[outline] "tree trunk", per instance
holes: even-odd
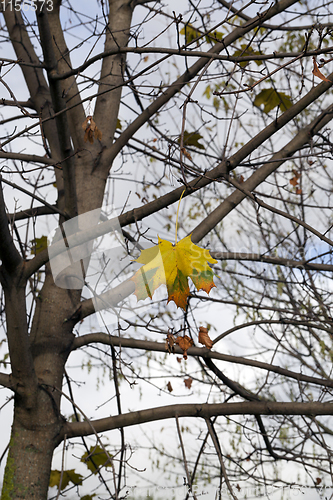
[[[14,416],[8,456],[5,471],[1,500],[46,500],[48,489],[52,458],[55,445],[55,439],[61,427],[61,420],[53,408],[51,396],[41,389],[38,395],[38,408],[31,411],[25,409],[16,397]]]
[[[70,317],[77,307],[81,292],[61,289],[55,286],[48,266],[43,290],[39,294],[29,341],[29,348],[33,361],[33,370],[38,381],[37,390],[33,381],[24,383],[24,373],[13,374],[13,380],[16,384],[15,389],[14,419],[13,423],[1,500],[17,499],[36,500],[45,500],[47,496],[52,457],[64,420],[60,413],[60,406],[62,383],[64,368],[74,337],[72,332],[73,322]],[[16,295],[12,289],[8,290],[4,286],[7,298],[7,309],[12,317],[18,315]],[[18,345],[13,345],[10,349],[11,358],[12,353]],[[7,325],[13,328],[10,322],[7,318]]]

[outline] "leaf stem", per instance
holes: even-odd
[[[187,189],[184,189],[180,197],[178,204],[176,219],[175,236],[175,245],[177,245],[177,237],[178,221],[178,217],[180,205],[181,200],[186,190]]]

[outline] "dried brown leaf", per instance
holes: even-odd
[[[95,122],[92,117],[89,114],[82,124],[82,127],[85,132],[84,138],[84,142],[85,142],[89,141],[92,145],[94,141],[94,137],[96,139],[102,140],[102,133],[98,128]]]
[[[189,378],[185,379],[184,380],[185,387],[190,390],[191,388],[191,387],[193,380],[190,376]]]
[[[96,126],[95,133],[95,137],[96,139],[101,140],[102,138],[102,133]]]
[[[90,129],[93,131],[95,131],[96,127],[96,123],[94,121],[92,117],[90,117]]]
[[[167,388],[170,393],[174,390],[173,389],[171,382],[169,381],[167,385]]]
[[[297,185],[300,178],[301,174],[295,170],[293,170],[294,177],[292,177],[289,181],[291,185],[295,187]]]
[[[198,336],[199,343],[200,343],[204,345],[209,349],[211,349],[213,345],[212,341],[209,336],[208,333],[208,329],[204,327],[200,327],[199,330],[199,338]]]
[[[92,145],[94,141],[93,134],[92,130],[88,127],[85,133],[84,138],[84,142],[85,142],[89,141]]]
[[[190,153],[183,147],[181,150],[182,154],[184,154],[184,155],[188,160],[192,161],[192,158]]]
[[[174,352],[174,347],[175,341],[174,336],[170,333],[168,333],[167,336],[165,343],[165,347],[166,349],[169,353]]]
[[[85,132],[88,126],[88,121],[89,123],[91,118],[92,118],[91,116],[87,116],[87,117],[82,124],[82,127]]]
[[[187,357],[187,351],[193,344],[193,340],[189,337],[186,335],[183,336],[185,337],[177,337],[175,342],[176,342],[183,351],[183,357],[186,361]]]
[[[316,60],[314,56],[313,59],[313,63],[314,67],[312,72],[314,76],[318,77],[319,78],[324,81],[328,82],[332,82],[330,80],[325,77],[319,69]]]

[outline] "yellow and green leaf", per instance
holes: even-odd
[[[142,251],[136,262],[144,264],[135,274],[132,278],[135,284],[135,293],[138,300],[145,300],[147,297],[152,298],[153,294],[157,288],[164,284],[167,288],[168,298],[168,302],[174,301],[177,306],[186,309],[187,299],[190,293],[188,279],[191,279],[197,290],[204,290],[207,294],[215,286],[213,279],[214,274],[208,263],[214,264],[218,262],[210,256],[209,250],[203,249],[192,243],[191,238],[191,234],[174,245],[171,242],[158,238],[158,245]]]
[[[253,56],[257,55],[261,55],[261,53],[257,51],[255,51],[252,47],[245,44],[242,44],[240,49],[236,50],[233,55],[235,57]],[[251,61],[242,61],[238,63],[241,67],[246,67],[249,63]],[[260,60],[256,60],[254,61],[258,66],[262,65],[262,61]]]
[[[35,238],[32,240],[31,241],[32,246],[31,249],[31,254],[36,255],[47,248],[47,236],[44,236],[44,235],[39,238]]]
[[[99,468],[103,466],[105,467],[109,467],[112,465],[109,457],[113,457],[109,453],[109,456],[106,453],[100,446],[91,446],[89,452],[84,453],[81,458],[81,462],[85,463],[89,470],[95,474],[98,472]]]
[[[83,476],[81,474],[77,474],[74,469],[70,470],[64,470],[61,474],[61,471],[57,470],[52,470],[50,476],[49,487],[57,486],[61,490],[65,489],[71,481],[75,485],[82,485]],[[61,484],[59,483],[61,479]]]

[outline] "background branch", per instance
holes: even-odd
[[[11,376],[9,375],[4,373],[0,373],[0,385],[1,385],[7,388],[12,389],[13,389],[13,385],[12,383]]]
[[[9,230],[8,221],[8,217],[6,212],[5,203],[3,195],[2,181],[2,177],[0,174],[0,232],[1,236],[0,241],[0,258],[2,262],[2,266],[10,273],[14,271],[22,262],[22,259],[17,249],[16,248]]]
[[[189,356],[196,356],[204,358],[208,358],[255,367],[276,373],[293,379],[326,387],[333,387],[333,380],[324,378],[322,379],[295,372],[276,365],[246,358],[239,356],[234,356],[212,351],[206,348],[190,347],[187,351]],[[94,343],[100,343],[106,345],[110,345],[119,346],[123,348],[129,348],[166,353],[165,343],[160,343],[155,341],[141,340],[114,336],[101,332],[97,332],[74,338],[72,351]],[[174,354],[183,354],[183,352],[178,346],[174,346]]]
[[[135,411],[118,416],[118,415],[88,422],[66,422],[63,432],[58,441],[59,445],[66,433],[68,438],[73,437],[93,435],[92,426],[96,432],[104,432],[122,427],[126,427],[176,417],[185,417],[208,418],[215,416],[246,415],[302,415],[306,416],[319,415],[330,415],[333,410],[333,403],[309,402],[304,402],[300,403],[292,402],[259,402],[234,403],[204,404],[179,404],[153,408],[145,410]]]

